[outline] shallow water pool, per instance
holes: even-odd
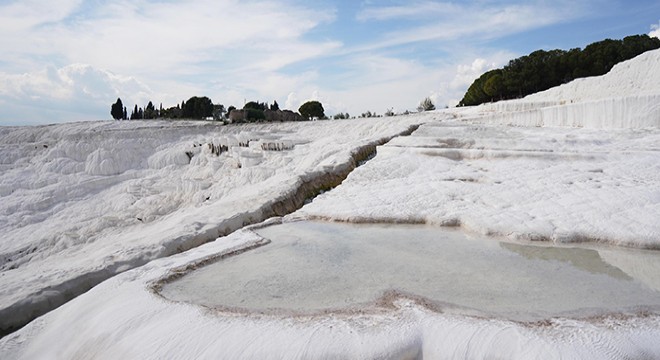
[[[306,314],[319,312],[366,311],[386,306],[399,296],[415,299],[433,309],[529,321],[559,316],[577,317],[645,311],[657,312],[660,307],[660,252],[598,246],[563,247],[503,242],[490,238],[467,235],[460,231],[421,225],[354,224],[304,221],[273,225],[255,231],[273,242],[254,250],[207,265],[163,286],[160,293],[167,298],[228,310]]]

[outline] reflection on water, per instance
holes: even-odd
[[[503,248],[519,254],[531,260],[562,261],[570,264],[574,267],[595,274],[604,274],[614,278],[624,279],[628,280],[632,278],[618,268],[603,261],[598,251],[591,249],[572,247],[533,246],[533,245],[499,242]]]
[[[172,300],[191,302],[213,307],[236,308],[258,311],[291,311],[301,313],[371,307],[387,292],[394,290],[420,297],[440,308],[450,304],[466,311],[524,320],[532,320],[561,315],[588,315],[627,310],[642,306],[654,308],[660,306],[660,292],[636,279],[640,274],[630,274],[604,261],[596,250],[576,247],[564,248],[502,243],[494,239],[468,236],[458,231],[419,225],[347,224],[304,221],[271,226],[258,230],[259,235],[272,240],[270,244],[243,254],[208,265],[164,286],[161,293]],[[650,264],[640,269],[656,269],[660,264],[660,255],[646,251],[639,259]],[[629,259],[632,250],[607,248],[611,252],[624,252]]]

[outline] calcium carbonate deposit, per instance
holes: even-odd
[[[95,122],[0,129],[0,284],[0,320],[4,336],[0,341],[2,359],[71,358],[116,359],[120,358],[309,359],[581,358],[586,359],[660,358],[660,315],[657,311],[660,237],[660,50],[655,50],[618,65],[607,75],[579,80],[520,100],[392,118],[217,127],[208,123],[140,122]],[[360,231],[337,231],[349,237],[339,241],[311,239],[294,226],[291,238],[282,242],[265,227],[299,221],[380,223],[368,233],[402,231],[382,224],[418,224],[432,233],[450,231],[445,249],[420,239],[364,241],[354,251],[345,242]],[[325,259],[330,267],[345,260],[356,260],[335,277],[312,264],[302,268],[293,263]],[[219,282],[205,272],[216,266],[237,275]],[[170,287],[191,280],[193,290],[180,289],[188,298],[174,297]],[[442,261],[435,267],[429,255]],[[455,277],[441,278],[438,270]],[[511,279],[514,289],[503,286]]]

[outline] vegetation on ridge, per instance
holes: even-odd
[[[528,55],[512,60],[501,69],[496,69],[486,72],[473,82],[460,102],[458,106],[470,106],[500,100],[519,98],[563,84],[578,78],[603,75],[609,71],[615,64],[630,59],[650,50],[660,48],[660,39],[646,35],[627,36],[622,40],[614,40],[608,39],[590,44],[583,49],[576,48],[568,51],[560,50],[537,50]]]
[[[252,122],[259,121],[294,121],[305,120],[298,114],[294,114],[299,117],[291,116],[294,113],[288,110],[281,111],[276,100],[270,106],[264,102],[253,101],[247,102],[241,110],[232,105],[227,108],[221,104],[213,104],[212,100],[205,96],[202,97],[194,96],[189,99],[169,108],[163,108],[162,104],[157,109],[151,101],[143,108],[136,105],[129,115],[126,108],[119,97],[115,103],[111,105],[111,115],[116,120],[169,119],[195,119],[199,120],[212,119],[218,121]],[[232,111],[237,111],[236,116],[230,117]],[[270,110],[271,116],[267,117],[266,115]],[[287,113],[283,117],[281,113]]]

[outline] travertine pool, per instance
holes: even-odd
[[[511,243],[450,229],[419,225],[379,224],[358,224],[300,221],[269,226],[255,231],[272,242],[256,249],[199,268],[174,281],[164,284],[160,294],[171,300],[188,302],[225,310],[290,314],[307,314],[377,309],[388,306],[399,296],[411,298],[438,311],[459,311],[474,315],[500,317],[523,321],[533,321],[557,316],[580,317],[619,313],[659,312],[660,306],[660,252],[583,244],[556,246],[544,243]]]

